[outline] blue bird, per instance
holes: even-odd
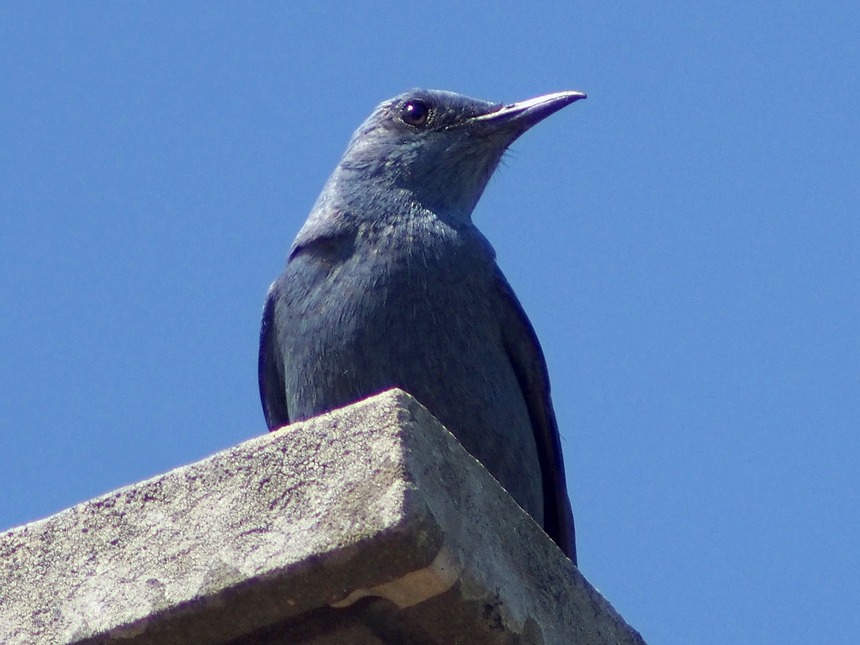
[[[492,246],[473,223],[470,215],[509,145],[537,122],[587,95],[569,90],[511,104],[492,103],[436,90],[414,90],[382,102],[357,130],[290,249],[285,272],[270,286],[263,315],[259,355],[259,387],[269,430],[306,419],[394,387],[407,391],[429,409],[485,467],[561,548],[576,563],[575,534],[546,363],[534,330],[497,263]]]

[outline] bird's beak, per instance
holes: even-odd
[[[472,118],[471,121],[488,125],[503,127],[509,124],[521,132],[523,132],[540,121],[568,105],[587,96],[584,92],[574,91],[562,91],[541,96],[508,105],[504,105],[494,111]]]

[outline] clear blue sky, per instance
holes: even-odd
[[[289,245],[353,130],[379,101],[415,85],[449,90],[509,102],[564,88],[586,90],[590,97],[558,113],[517,142],[474,213],[537,329],[548,358],[577,521],[581,570],[652,643],[854,643],[860,630],[860,188],[860,4],[847,2],[609,3],[435,2],[427,3],[145,3],[3,2],[0,17],[0,529],[28,522],[118,487],[185,464],[265,432],[256,386],[257,333],[266,287],[282,268]]]

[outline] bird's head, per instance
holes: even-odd
[[[491,103],[444,91],[430,90],[413,90],[383,102],[355,132],[337,171],[345,181],[337,183],[356,194],[343,197],[376,198],[378,193],[412,201],[431,211],[461,220],[468,220],[489,179],[509,145],[532,126],[570,103],[586,97],[584,93],[572,91],[559,92],[512,104]]]

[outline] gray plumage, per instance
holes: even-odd
[[[396,386],[414,395],[458,438],[575,562],[574,527],[545,361],[534,330],[497,264],[493,248],[471,221],[471,213],[507,147],[533,124],[586,95],[576,92],[561,92],[510,105],[495,104],[441,91],[413,90],[382,103],[357,130],[293,244],[284,273],[271,285],[264,311],[259,354],[259,384],[267,425],[272,429],[337,408]]]

